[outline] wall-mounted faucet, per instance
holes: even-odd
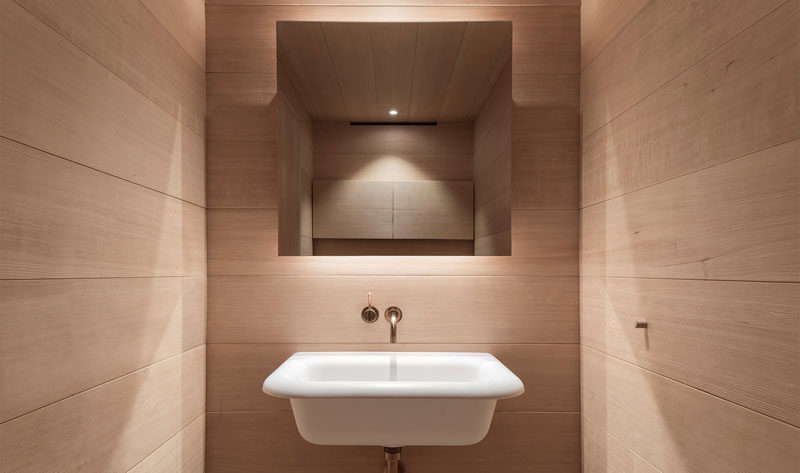
[[[361,316],[362,320],[367,323],[374,323],[379,317],[379,313],[378,309],[373,306],[371,298],[372,294],[371,292],[368,292],[368,302],[367,306],[362,309]]]
[[[385,310],[385,315],[386,320],[390,323],[390,343],[396,343],[397,339],[397,324],[402,318],[402,312],[400,308],[395,306],[391,306]]]

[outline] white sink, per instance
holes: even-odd
[[[297,427],[303,438],[312,443],[324,445],[371,445],[389,447],[433,445],[469,445],[481,441],[488,431],[497,399],[519,396],[525,390],[522,381],[493,356],[487,353],[405,352],[300,352],[292,355],[263,382],[263,391],[268,394],[290,399]]]

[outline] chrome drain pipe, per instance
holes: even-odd
[[[400,464],[400,455],[403,447],[384,447],[384,454],[386,462],[386,466],[384,470],[385,473],[401,473]]]

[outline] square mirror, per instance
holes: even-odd
[[[511,255],[511,22],[367,23],[282,21],[277,23],[278,74],[279,255]]]

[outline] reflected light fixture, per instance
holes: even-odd
[[[395,109],[390,109],[389,111],[389,115],[394,116],[396,116],[398,113],[399,112]]]

